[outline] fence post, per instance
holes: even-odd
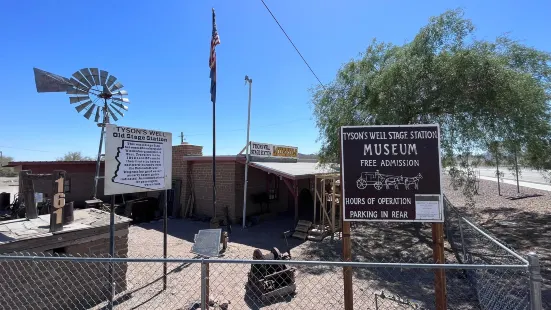
[[[530,310],[542,310],[542,296],[541,292],[542,284],[542,277],[540,272],[540,268],[539,259],[535,252],[529,252],[528,255],[529,270],[530,276],[529,280],[530,286]]]
[[[206,296],[207,298],[207,265],[204,261],[204,259],[201,259],[201,309],[205,310],[207,307]]]
[[[464,236],[462,224],[463,219],[461,218],[459,218],[458,221],[459,222],[460,234],[462,250],[464,263],[468,262],[467,261],[467,258],[465,246]],[[470,263],[469,261],[468,263]]]

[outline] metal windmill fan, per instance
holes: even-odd
[[[125,103],[129,103],[129,99],[125,97],[128,93],[114,75],[110,75],[107,71],[96,68],[84,68],[73,73],[70,79],[62,77],[40,69],[34,68],[35,76],[35,80],[38,92],[58,92],[65,91],[70,97],[70,104],[76,104],[75,109],[88,120],[93,114],[95,123],[107,124],[111,118],[115,121],[124,116],[124,111],[129,110]]]
[[[123,103],[129,103],[129,99],[124,97],[129,93],[122,89],[124,84],[117,82],[117,78],[106,71],[95,68],[85,68],[75,72],[70,80],[73,87],[68,89],[67,92],[71,97],[69,99],[71,104],[78,104],[75,108],[79,113],[84,111],[83,116],[89,120],[94,112],[94,122],[99,122],[102,112],[105,119],[102,123],[108,123],[110,118],[117,122],[119,117],[123,117],[124,113],[120,110],[128,111],[128,107]]]
[[[124,85],[116,80],[118,79],[106,71],[95,68],[84,68],[73,73],[71,78],[66,78],[34,67],[35,81],[37,92],[66,92],[69,96],[70,105],[76,104],[75,109],[87,119],[94,115],[94,121],[102,128],[96,165],[96,173],[93,194],[94,199],[97,194],[97,186],[98,184],[102,147],[106,124],[110,123],[110,119],[116,121],[125,114],[120,110],[128,111],[128,107],[124,104],[129,102],[129,98],[123,97],[128,95],[127,91],[122,89]]]

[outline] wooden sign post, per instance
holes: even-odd
[[[23,202],[26,208],[26,219],[34,219],[38,218],[38,213],[34,195],[34,180],[52,180],[52,190],[51,209],[49,210],[50,218],[50,232],[63,231],[63,209],[65,205],[65,188],[66,172],[58,169],[51,174],[32,174],[32,170],[22,170],[19,175],[19,180],[23,197]]]
[[[66,174],[65,171],[55,170],[52,175],[52,208],[50,211],[50,232],[54,232],[63,230],[63,208],[65,205],[65,178]]]
[[[443,242],[443,223],[444,219],[441,183],[440,132],[438,124],[419,124],[414,125],[348,126],[341,127],[340,135],[341,177],[341,198],[343,225],[343,257],[345,261],[351,258],[349,221],[380,222],[406,222],[433,223],[434,263],[445,264]],[[435,273],[435,297],[437,310],[446,310],[446,285],[445,270],[437,269]],[[352,309],[352,275],[345,268],[344,274],[345,300],[345,309]]]

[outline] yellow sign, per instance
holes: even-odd
[[[273,147],[273,156],[276,157],[294,158],[298,158],[298,148],[294,147],[276,146],[275,144]]]

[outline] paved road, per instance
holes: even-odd
[[[545,179],[541,173],[535,170],[527,169],[521,169],[519,181],[537,183],[550,184],[549,180],[545,180]],[[482,176],[495,178],[495,174],[496,170],[495,167],[479,167],[478,170],[480,170],[480,175]],[[502,167],[499,171],[504,173],[504,179],[516,180],[513,172],[506,167]]]

